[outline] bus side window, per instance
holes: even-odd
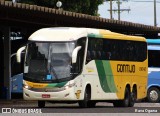
[[[108,61],[111,57],[111,52],[107,52],[106,55],[107,56],[106,58]]]
[[[93,51],[91,51],[91,59],[94,59],[92,60],[96,59],[96,53],[93,49]]]
[[[101,60],[102,58],[101,51],[97,51],[97,58]]]
[[[77,42],[77,46],[81,46],[82,47],[78,52],[77,57],[77,61],[75,65],[74,63],[74,68],[76,73],[80,73],[82,70],[84,59],[84,55],[86,43],[86,38],[80,38]]]
[[[86,64],[91,61],[91,52],[89,51],[87,51]]]
[[[103,50],[101,56],[102,56],[102,60],[108,59],[106,56],[106,54]]]

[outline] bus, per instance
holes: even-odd
[[[23,93],[22,89],[23,91],[22,87],[23,88],[22,86],[23,82],[23,75],[22,71],[23,73],[23,69],[24,65],[23,67],[24,56],[24,52],[20,53],[22,54],[21,57],[22,61],[21,63],[17,63],[16,58],[16,53],[11,54],[11,79],[10,77],[11,81],[11,93],[13,97],[15,96],[16,98],[18,94],[22,94]]]
[[[147,39],[148,47],[148,80],[147,95],[147,101],[152,102],[159,102],[160,100],[160,62],[158,61],[160,58],[160,39]]]
[[[25,50],[25,54],[23,82],[23,96],[25,100],[38,100],[38,107],[45,107],[45,102],[51,102],[55,103],[59,102],[70,103],[78,103],[81,108],[91,107],[95,107],[97,102],[112,102],[114,107],[133,107],[136,100],[145,98],[147,93],[148,68],[147,45],[146,39],[142,37],[132,36],[117,33],[102,29],[90,28],[62,27],[56,27],[52,28],[44,28],[40,29],[35,32],[29,37],[27,45],[20,48],[17,52],[17,61],[21,62],[20,55],[21,57],[21,52]]]
[[[16,58],[16,53],[13,53],[11,56],[11,79],[10,77],[11,81],[11,92],[12,94],[16,94],[17,96],[17,93],[21,93],[22,95],[22,90],[23,86],[22,88],[23,78],[23,72],[22,74],[23,70],[23,63],[19,64],[21,63],[17,63]]]

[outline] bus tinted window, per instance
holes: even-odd
[[[148,66],[151,67],[160,67],[160,62],[158,61],[156,61],[160,59],[160,51],[158,50],[148,50]]]
[[[88,53],[90,56],[90,60],[113,60],[130,61],[144,61],[146,59],[147,55],[147,50],[146,43],[144,42],[139,41],[121,40],[109,39],[93,38],[89,38],[88,47]]]

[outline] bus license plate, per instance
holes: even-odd
[[[42,98],[50,98],[50,94],[42,94]]]

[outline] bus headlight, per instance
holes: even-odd
[[[31,87],[27,85],[23,84],[23,87],[26,89],[30,89]]]
[[[71,83],[73,84],[70,84],[66,86],[65,85],[65,89],[68,89],[74,86],[75,84],[76,83]]]

